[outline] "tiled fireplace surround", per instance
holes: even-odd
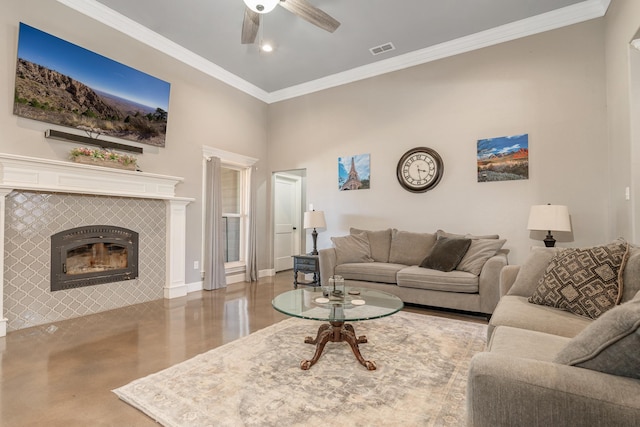
[[[175,187],[183,178],[97,167],[0,153],[0,249],[4,256],[0,258],[0,338],[9,330],[14,330],[161,298],[173,298],[186,295],[185,272],[185,241],[186,207],[193,199],[175,197]],[[56,232],[84,225],[115,225],[140,232],[139,277],[132,280],[53,292],[50,291],[50,236]]]

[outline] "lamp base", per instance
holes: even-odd
[[[313,251],[309,254],[314,255],[318,255],[317,246],[317,238],[318,234],[315,228],[314,228],[312,232],[313,246]]]
[[[550,231],[548,231],[548,233],[545,239],[544,238],[545,247],[555,247],[556,240],[552,236]]]

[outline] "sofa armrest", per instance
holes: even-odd
[[[337,264],[337,260],[335,248],[329,248],[325,249],[322,249],[318,251],[320,271],[321,285],[326,286],[330,277],[334,275],[335,268]]]
[[[509,265],[502,268],[500,274],[500,278],[499,282],[500,286],[500,296],[504,296],[508,293],[515,281],[521,266],[519,265]]]
[[[640,417],[640,380],[616,376],[581,368],[487,352],[475,354],[471,361],[467,387],[467,425],[477,427],[514,426],[624,426],[635,425]]]
[[[499,286],[500,272],[504,267],[508,265],[507,251],[499,251],[496,255],[486,261],[481,271],[478,281],[481,309],[483,313],[490,314],[492,313],[500,298],[500,290]]]

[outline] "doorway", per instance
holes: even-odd
[[[274,234],[273,238],[274,246],[274,266],[275,272],[293,269],[293,255],[299,255],[304,248],[303,240],[304,234],[302,227],[303,186],[306,170],[293,170],[289,171],[277,172],[273,174],[274,201],[274,222],[273,226]]]
[[[630,96],[631,152],[631,185],[627,190],[626,199],[630,200],[631,206],[630,214],[631,222],[631,235],[634,242],[640,242],[640,224],[638,215],[640,214],[640,107],[640,30],[635,39],[631,44],[630,51],[630,88],[631,92]]]

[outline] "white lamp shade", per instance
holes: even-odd
[[[248,8],[257,13],[263,14],[271,12],[277,5],[280,0],[244,0],[244,2]]]
[[[567,206],[559,205],[535,205],[531,207],[527,229],[530,230],[559,231],[570,232],[571,228],[569,212]]]
[[[323,211],[313,211],[308,211],[304,213],[303,226],[305,229],[314,228],[326,228],[325,216]]]

